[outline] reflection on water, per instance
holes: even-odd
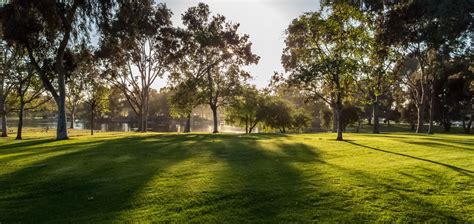
[[[125,131],[123,132],[133,131],[134,125],[129,123],[109,122],[105,123],[101,122],[97,122],[94,129],[102,131]],[[56,120],[48,120],[28,119],[24,119],[24,127],[45,129],[50,128],[48,129],[56,128],[57,124]],[[90,123],[79,120],[77,120],[74,125],[74,129],[90,129]],[[8,125],[10,129],[18,126],[18,120],[9,120]],[[70,124],[68,121],[68,128]],[[0,123],[1,125],[1,120]]]
[[[138,124],[131,122],[96,122],[94,126],[95,126],[94,130],[107,131],[116,131],[121,132],[138,131]],[[148,131],[165,132],[182,132],[185,126],[185,122],[172,120],[168,122],[162,122],[148,121]],[[51,129],[56,128],[57,123],[55,120],[41,119],[24,119],[24,127],[45,129],[47,128]],[[191,121],[191,132],[212,132],[212,121],[207,120]],[[223,132],[244,133],[244,129],[237,127],[221,124],[218,131]],[[87,121],[77,120],[74,125],[74,129],[90,129],[90,122]],[[10,119],[8,122],[9,129],[16,129],[19,120],[14,120]],[[68,123],[69,128],[70,123]]]

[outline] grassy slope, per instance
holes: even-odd
[[[46,223],[85,222],[122,222],[128,220],[226,222],[300,222],[323,221],[336,222],[375,221],[391,221],[474,222],[474,137],[464,135],[441,135],[386,134],[382,135],[350,134],[346,135],[347,142],[335,142],[333,134],[275,135],[214,135],[198,134],[182,135],[158,134],[101,133],[94,137],[80,136],[86,133],[74,133],[72,140],[56,142],[38,133],[23,141],[0,139],[0,222]]]

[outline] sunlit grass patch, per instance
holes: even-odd
[[[93,137],[79,132],[68,141],[54,141],[51,135],[43,136],[37,133],[26,133],[27,140],[2,139],[0,145],[0,221],[8,223],[121,222],[125,221],[204,222],[397,222],[474,222],[474,142],[471,135],[419,135],[396,133],[379,135],[359,134],[347,134],[343,142],[334,141],[334,134],[317,134],[283,135],[277,134],[235,135],[131,133],[99,133]]]

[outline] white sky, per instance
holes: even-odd
[[[158,0],[158,2],[165,2],[173,13],[173,25],[182,26],[181,20],[181,16],[190,6],[196,6],[199,2],[203,2],[209,5],[212,14],[221,14],[234,23],[240,23],[239,33],[244,34],[249,34],[253,49],[253,52],[261,57],[259,64],[251,66],[247,70],[252,73],[253,79],[249,81],[254,84],[259,88],[266,87],[274,71],[283,71],[280,61],[281,56],[284,45],[284,31],[292,20],[305,12],[314,11],[319,8],[319,0],[200,0]],[[155,88],[161,88],[166,84],[166,80],[156,80]]]

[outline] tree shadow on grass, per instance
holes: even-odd
[[[163,142],[142,142],[150,137],[131,137],[120,139],[114,139],[90,145],[69,145],[77,150],[47,158],[21,169],[0,177],[0,221],[9,223],[14,222],[36,223],[47,222],[98,222],[106,220],[114,220],[120,212],[130,208],[132,199],[139,190],[149,182],[151,178],[167,168],[183,161],[190,156],[190,151],[185,147],[180,147],[180,140],[172,147],[162,147],[163,143],[176,137],[163,137]],[[68,147],[67,142],[59,148],[52,148],[49,150],[60,150]]]
[[[211,190],[214,196],[206,203],[217,204],[214,210],[210,211],[211,220],[226,222],[257,222],[261,221],[286,222],[297,220],[302,221],[297,215],[301,213],[304,197],[303,187],[305,181],[297,169],[289,165],[295,158],[308,161],[319,158],[307,145],[278,144],[276,151],[265,150],[259,143],[248,138],[246,142],[222,137],[224,141],[220,142],[214,147],[210,148],[213,156],[216,160],[224,163],[226,167],[219,175],[216,182],[217,187]],[[279,150],[285,147],[285,153]],[[304,158],[297,156],[304,154]]]
[[[425,200],[424,196],[429,196],[421,189],[414,188],[406,183],[402,182],[396,177],[391,177],[375,176],[359,170],[349,169],[333,164],[327,163],[331,167],[340,170],[340,172],[355,180],[354,187],[362,188],[366,191],[372,191],[373,193],[367,195],[371,198],[364,198],[365,204],[377,204],[379,201],[384,203],[370,207],[379,210],[377,213],[382,213],[388,211],[394,212],[395,217],[392,217],[388,220],[383,220],[383,216],[380,222],[394,222],[393,218],[399,222],[444,222],[451,223],[466,222],[456,215],[453,211],[443,209],[443,207]],[[409,175],[407,176],[416,179],[417,182],[424,178]],[[431,175],[436,175],[436,171],[429,170]],[[436,183],[436,180],[431,181]],[[402,173],[400,175],[406,175]]]
[[[20,158],[37,157],[43,151],[65,150],[62,154],[49,155],[23,168],[14,171],[0,177],[0,221],[8,223],[48,223],[89,222],[94,223],[132,221],[182,222],[270,222],[313,222],[318,221],[341,222],[367,222],[376,220],[377,214],[363,214],[363,204],[354,201],[351,194],[332,184],[342,178],[340,173],[327,173],[324,169],[330,168],[318,148],[305,144],[286,140],[286,136],[276,135],[191,135],[162,135],[136,136],[99,141],[92,144],[67,143],[47,149],[42,144],[30,146],[32,154]],[[373,182],[388,189],[390,182],[372,180],[369,174],[354,173],[350,170],[338,170],[369,185]],[[412,207],[421,201],[405,199]],[[74,149],[67,151],[68,146]]]
[[[371,134],[360,134],[368,137],[382,137],[390,139],[397,139],[397,140],[405,143],[418,145],[432,147],[437,147],[439,146],[456,148],[464,150],[474,150],[474,140],[470,139],[462,138],[443,138],[439,136],[434,135],[420,134],[404,134],[408,136],[393,135],[379,134],[375,135]],[[417,139],[423,141],[416,141]],[[452,136],[457,136],[456,134]]]
[[[353,141],[347,140],[346,142],[353,145],[364,148],[381,152],[400,156],[418,160],[427,162],[445,167],[463,174],[471,177],[474,173],[474,171],[469,170],[451,165],[423,158],[409,155],[401,153],[394,152],[376,148],[374,147],[364,145],[357,143]]]
[[[83,147],[90,146],[99,143],[103,141],[90,141],[86,142],[81,142],[50,146],[40,143],[34,147],[30,148],[15,148],[7,150],[0,151],[0,166],[7,166],[12,163],[21,162],[18,160],[27,159],[33,159],[35,160],[39,158],[48,154],[62,153],[66,153],[73,152],[75,148],[79,147]]]
[[[474,146],[472,147],[465,147],[457,145],[454,144],[462,144],[460,143],[453,142],[451,143],[448,142],[448,144],[438,140],[422,141],[414,141],[402,140],[402,142],[406,143],[411,144],[428,147],[435,149],[439,148],[439,147],[455,149],[464,150],[474,151]]]
[[[0,146],[0,152],[7,150],[10,150],[18,148],[22,149],[23,148],[32,146],[36,146],[42,144],[44,144],[56,141],[57,140],[51,139],[39,139],[37,140],[24,140],[16,142],[17,143],[8,144]]]
[[[53,146],[43,146],[49,141],[33,141],[28,144],[30,148],[21,155],[11,156],[9,162],[36,158],[42,154],[46,157],[0,177],[0,221],[5,222],[47,223],[58,222],[95,222],[120,220],[121,213],[138,208],[133,201],[143,187],[147,185],[152,179],[169,168],[193,157],[198,153],[209,152],[217,159],[226,163],[230,169],[218,174],[223,182],[222,189],[212,193],[211,200],[226,201],[227,210],[213,210],[213,215],[216,220],[233,220],[238,219],[243,221],[256,220],[269,220],[291,207],[293,211],[298,207],[294,203],[303,198],[297,188],[302,188],[303,181],[295,168],[286,164],[296,157],[303,161],[310,161],[310,157],[318,157],[302,144],[294,146],[290,145],[279,145],[287,150],[280,154],[266,153],[249,135],[240,139],[230,135],[156,135],[158,136],[130,137],[99,141],[72,143],[65,142],[61,145]],[[173,221],[177,211],[183,217],[191,218],[194,214],[186,208],[192,208],[193,204],[177,209],[171,205],[162,205],[168,213],[162,214],[161,220]],[[170,191],[168,195],[185,196],[164,188],[155,190]],[[256,139],[270,139],[276,136],[263,135]],[[236,189],[225,184],[240,184]],[[7,153],[18,153],[18,150],[10,149]],[[169,198],[166,200],[180,200],[180,198]],[[298,212],[286,212],[287,216]],[[50,154],[59,151],[63,154]]]
[[[234,223],[263,222],[271,223],[312,222],[320,220],[342,221],[347,220],[364,222],[369,220],[367,216],[356,216],[357,211],[350,210],[358,206],[356,204],[351,209],[341,202],[350,201],[350,196],[340,192],[334,195],[329,185],[320,179],[307,180],[309,176],[319,175],[322,171],[314,168],[314,164],[325,164],[317,148],[301,143],[290,143],[278,138],[274,138],[269,141],[257,141],[249,138],[245,141],[235,138],[230,138],[226,136],[216,136],[214,145],[208,148],[212,154],[212,159],[219,163],[223,163],[226,167],[219,171],[210,188],[200,193],[198,197],[206,199],[189,203],[172,211],[188,212],[189,221]],[[310,170],[303,170],[306,165],[308,166]],[[353,212],[349,215],[341,215],[348,212]]]
[[[45,223],[130,221],[134,219],[123,214],[137,215],[138,219],[168,222],[310,222],[319,220],[342,221],[370,221],[368,216],[357,216],[357,205],[353,205],[349,208],[343,203],[352,199],[343,192],[336,192],[322,179],[308,181],[308,174],[319,175],[322,171],[317,169],[301,170],[307,165],[317,163],[324,164],[318,149],[302,143],[288,143],[278,135],[247,135],[240,137],[229,135],[159,135],[142,137],[130,137],[100,141],[93,144],[83,144],[71,143],[45,149],[42,144],[32,148],[33,153],[21,158],[38,157],[38,153],[65,150],[63,154],[50,156],[6,175],[0,176],[0,221],[5,222]],[[206,181],[205,188],[198,188],[191,193],[185,189],[186,181],[194,181],[199,178],[196,171],[215,164],[222,164]],[[168,170],[188,160],[200,161],[180,172]],[[147,192],[144,196],[142,190],[158,176],[165,182],[154,186],[153,192]],[[136,201],[136,197],[145,197],[145,201]],[[157,196],[146,196],[151,193],[157,193]],[[67,147],[75,149],[67,151]]]

